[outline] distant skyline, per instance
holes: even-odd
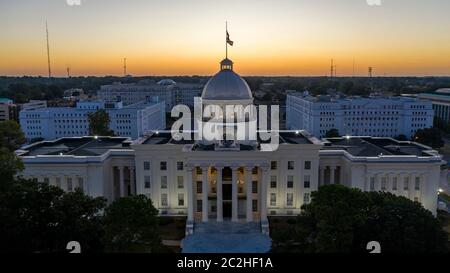
[[[330,74],[330,61],[332,57],[337,67],[337,76],[353,76],[353,60],[355,60],[355,76],[367,76],[369,65],[374,68],[373,76],[450,76],[450,15],[450,0],[382,0],[382,6],[369,6],[366,0],[237,0],[219,1],[197,0],[166,0],[162,1],[142,0],[81,0],[81,6],[69,6],[66,0],[0,0],[0,76],[47,75],[45,21],[48,20],[53,75],[59,77],[67,75],[66,67],[70,67],[72,76],[84,76],[123,75],[123,57],[127,58],[128,73],[134,76],[155,75],[212,75],[219,69],[219,62],[225,56],[225,21],[227,21],[231,38],[235,43],[229,50],[229,56],[235,63],[235,69],[240,75],[283,76],[322,76]]]

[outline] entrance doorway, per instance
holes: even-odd
[[[225,201],[231,201],[232,199],[232,185],[230,184],[223,184],[222,188],[223,192],[223,198],[221,198]]]
[[[223,216],[226,220],[226,218],[231,218],[232,216],[232,203],[229,201],[224,201],[223,204]]]

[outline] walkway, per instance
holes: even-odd
[[[188,236],[182,241],[183,253],[265,253],[271,250],[271,241],[270,237],[261,233],[260,223],[236,223],[227,221],[220,223],[213,221],[206,223],[199,223],[195,224],[194,234]]]

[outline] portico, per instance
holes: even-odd
[[[247,163],[240,164],[223,162],[210,163],[199,163],[189,162],[186,169],[188,179],[187,183],[188,203],[188,222],[206,222],[213,220],[220,222],[226,221],[239,222],[258,222],[267,220],[267,194],[266,190],[267,179],[262,179],[268,177],[268,163],[253,164]]]

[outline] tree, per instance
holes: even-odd
[[[89,113],[88,117],[89,125],[89,131],[91,135],[104,136],[113,136],[114,134],[113,130],[109,130],[110,119],[109,114],[103,109],[101,109],[93,113]]]
[[[79,189],[74,192],[66,193],[56,187],[30,180],[17,179],[6,188],[0,191],[0,236],[0,252],[65,252],[67,243],[71,241],[79,241],[83,252],[96,252],[102,250],[101,238],[103,233],[100,217],[100,212],[104,209],[106,202],[103,198],[94,198],[87,196]]]
[[[20,171],[23,170],[23,165],[21,160],[15,155],[14,151],[18,149],[25,141],[24,135],[19,126],[15,121],[5,121],[0,123],[0,190],[5,188],[8,184],[14,180],[14,176]]]
[[[105,230],[104,243],[107,252],[157,252],[161,250],[161,242],[158,219],[158,210],[153,206],[152,201],[142,194],[137,196],[127,197],[119,199],[114,202],[106,209],[104,218]]]
[[[421,129],[417,131],[413,138],[413,140],[420,143],[431,147],[437,149],[435,148],[440,148],[444,146],[444,141],[443,141],[441,132],[438,129],[434,128],[429,128],[425,129]]]
[[[358,232],[361,236],[360,241],[360,247],[365,247],[366,242],[374,240],[380,242],[383,253],[429,253],[444,252],[448,251],[447,247],[448,237],[441,224],[438,219],[433,216],[431,212],[425,209],[420,203],[412,201],[404,197],[400,197],[389,193],[374,192],[364,193],[369,196],[371,202],[368,211],[368,218],[362,230]]]
[[[338,129],[331,129],[327,131],[325,135],[326,138],[331,138],[340,137],[340,135]]]
[[[406,135],[400,134],[402,135],[398,135],[395,139],[399,141],[408,141],[408,137],[407,139]]]
[[[25,144],[25,137],[21,129],[19,124],[17,122],[10,120],[6,121],[0,122],[0,147],[3,147],[7,149],[12,152],[18,149],[24,142]]]
[[[406,253],[443,252],[447,251],[447,236],[438,220],[418,202],[414,202],[406,198],[380,192],[363,192],[358,189],[349,188],[342,185],[327,185],[319,188],[317,192],[313,192],[311,203],[303,206],[303,212],[298,218],[289,240],[282,240],[274,243],[276,252],[288,250],[292,251],[326,253],[349,252],[367,252],[366,246],[369,241],[376,241],[380,242],[383,253]]]

